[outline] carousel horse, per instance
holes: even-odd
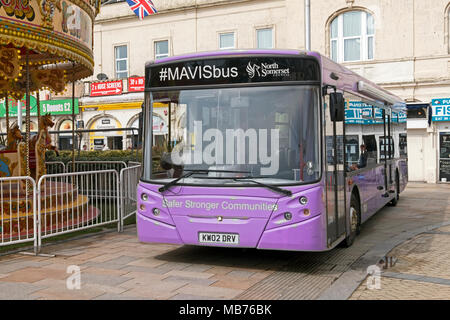
[[[48,128],[54,126],[50,113],[45,115],[41,116],[39,123],[39,129],[38,134],[32,137],[29,144],[29,153],[30,157],[29,161],[30,173],[31,177],[35,178],[36,183],[41,176],[46,174],[45,153],[46,150],[51,150],[55,151],[58,156],[59,154],[57,147],[52,145],[50,136],[48,132]],[[26,167],[25,150],[26,145],[23,141],[19,146],[19,151],[21,155],[21,171],[20,169],[22,175],[27,175],[26,171]]]
[[[52,150],[59,156],[59,153],[57,147],[52,145],[50,136],[48,132],[48,128],[51,127],[50,128],[54,126],[54,122],[52,121],[50,113],[47,114],[40,117],[39,125],[38,134],[32,137],[30,141],[30,150],[34,150],[36,146],[36,143],[40,142],[45,145],[45,149]]]
[[[8,129],[7,136],[7,146],[3,148],[0,152],[0,177],[7,177],[19,175],[16,169],[19,163],[19,157],[17,149],[18,149],[18,142],[23,139],[19,128],[17,124],[12,126]]]
[[[23,137],[19,128],[17,124],[16,124],[9,128],[7,135],[7,146],[5,150],[8,151],[16,151],[17,149],[18,142],[20,142],[23,138]]]

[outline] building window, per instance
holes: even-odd
[[[374,59],[374,19],[371,14],[363,11],[350,11],[342,14],[337,17],[331,22],[330,29],[330,53],[331,59],[337,62],[345,62],[371,60]]]
[[[155,60],[156,60],[168,57],[169,55],[169,47],[168,40],[165,40],[161,41],[157,41],[154,43],[155,47]]]
[[[114,48],[115,52],[115,70],[116,78],[120,79],[121,78],[127,78],[128,76],[128,56],[127,45],[123,45],[119,46],[115,46]]]
[[[273,42],[273,29],[271,28],[265,28],[263,29],[259,29],[256,31],[257,35],[257,48],[262,49],[270,49],[274,47]]]
[[[219,47],[221,50],[226,49],[233,49],[236,47],[235,42],[235,34],[234,32],[230,32],[228,33],[220,33],[219,36]]]

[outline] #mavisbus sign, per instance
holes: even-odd
[[[447,99],[433,99],[432,102],[432,121],[450,121],[450,98],[445,98]]]

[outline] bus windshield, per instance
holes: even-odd
[[[251,179],[268,184],[279,185],[301,184],[316,181],[320,178],[319,86],[299,85],[290,86],[271,86],[186,90],[175,90],[147,92],[147,109],[146,121],[152,121],[152,125],[145,125],[147,141],[145,152],[145,163],[152,163],[151,169],[144,171],[143,179],[161,183],[166,183],[178,178],[190,170],[205,170],[204,174],[191,174],[188,178],[182,179],[181,184],[198,185],[250,184],[246,179]],[[159,107],[165,110],[161,120],[155,125],[155,113]],[[164,121],[168,128],[162,132],[158,126],[164,126]]]

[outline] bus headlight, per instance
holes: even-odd
[[[285,220],[291,220],[292,218],[292,213],[288,212],[284,213],[284,216]]]
[[[308,201],[307,197],[303,196],[302,195],[299,199],[300,204],[305,205],[306,205]]]
[[[153,207],[152,212],[154,216],[158,216],[160,214],[160,210],[158,208],[154,208]]]
[[[141,195],[141,199],[144,201],[147,201],[148,199],[148,195],[146,193],[142,193]]]
[[[145,211],[146,209],[145,205],[143,204],[141,204],[139,208],[140,208],[141,211]]]

